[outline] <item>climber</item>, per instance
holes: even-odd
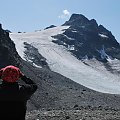
[[[26,111],[27,107],[26,108],[27,100],[29,100],[31,96],[37,89],[37,87],[36,83],[31,80],[31,79],[27,77],[21,72],[19,68],[12,65],[10,65],[3,68],[0,71],[0,78],[2,81],[0,85],[0,120],[25,120]],[[23,84],[18,83],[18,79],[20,78],[24,81]]]

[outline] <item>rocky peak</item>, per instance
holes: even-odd
[[[89,21],[84,15],[80,14],[72,14],[69,20],[70,21],[80,20],[81,21]]]
[[[112,32],[106,29],[103,25],[99,25],[99,33],[105,35],[109,37],[110,41],[108,42],[112,42],[112,41],[117,45],[119,45],[112,33]]]
[[[54,25],[51,25],[45,28],[46,29],[57,27]]]
[[[95,19],[92,19],[90,20],[83,15],[81,14],[72,14],[69,20],[65,22],[66,23],[62,25],[67,25],[73,28],[82,29],[86,31],[86,30],[89,31],[93,32],[98,33],[98,28],[99,30],[98,25]]]
[[[107,56],[112,56],[112,58],[115,58],[120,59],[120,53],[119,55],[120,50],[120,46],[116,39],[115,38],[110,31],[105,28],[104,26],[100,25],[98,25],[95,19],[88,20],[84,15],[78,14],[72,14],[72,15],[68,21],[66,21],[64,25],[66,25],[70,26],[69,29],[65,30],[64,34],[58,35],[53,37],[59,40],[55,41],[57,43],[61,45],[63,44],[65,46],[69,49],[71,45],[72,49],[74,46],[74,49],[70,50],[78,59],[81,59],[85,57],[83,56],[88,56],[88,58],[92,58],[94,57],[97,59],[101,60],[101,56],[103,56],[103,54]],[[102,46],[104,46],[104,50],[103,48]]]
[[[103,25],[99,25],[99,32],[111,32],[107,30]]]
[[[62,25],[83,25],[88,23],[89,21],[84,15],[80,14],[72,14],[69,20],[65,22],[66,23]]]
[[[90,22],[90,23],[94,28],[98,29],[98,25],[95,19],[91,19]]]

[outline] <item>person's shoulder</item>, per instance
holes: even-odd
[[[2,85],[2,80],[0,80],[0,85]]]
[[[1,81],[0,84],[0,89],[3,88],[3,85]]]
[[[19,84],[19,90],[36,90],[37,89],[37,85],[35,84]]]
[[[23,89],[29,87],[27,84],[17,84],[19,85],[19,89]]]

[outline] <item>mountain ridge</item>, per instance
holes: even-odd
[[[115,58],[120,59],[120,45],[112,34],[111,31],[107,30],[103,25],[98,25],[95,19],[88,20],[84,15],[78,14],[73,14],[68,21],[63,24],[63,26],[67,26],[65,25],[71,26],[63,33],[52,37],[56,39],[58,39],[54,41],[54,42],[61,45],[66,46],[66,48],[73,47],[71,48],[75,47],[73,48],[75,49],[70,51],[79,59],[81,59],[85,57],[86,56],[90,59],[95,57],[98,60],[105,62],[107,62],[107,55],[114,59]],[[102,54],[98,51],[101,51],[103,49],[103,45],[106,54],[103,59],[103,57],[101,57]],[[69,38],[71,39],[68,39]]]

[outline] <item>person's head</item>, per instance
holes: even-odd
[[[0,72],[0,76],[2,80],[6,82],[13,83],[17,81],[22,75],[22,74],[19,69],[19,68],[16,67],[12,65],[8,65],[10,66],[6,66],[6,67],[1,69]]]

